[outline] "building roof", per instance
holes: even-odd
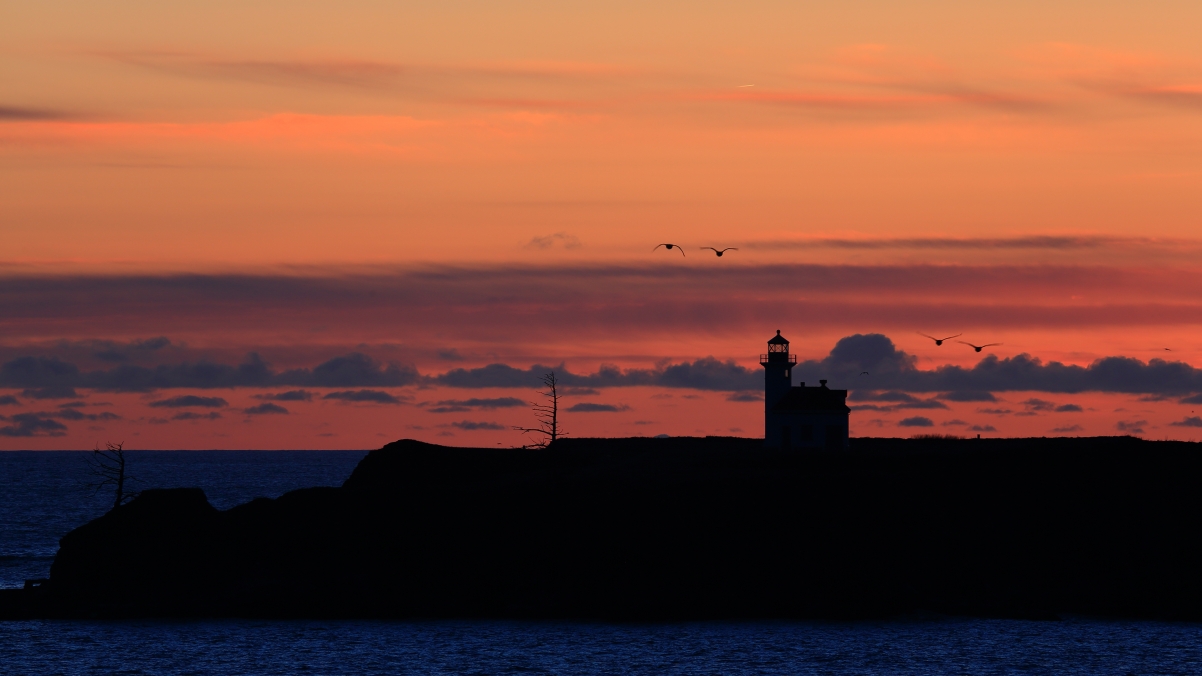
[[[816,387],[793,387],[774,405],[772,410],[779,413],[802,412],[850,413],[850,409],[846,404],[847,390],[837,390],[829,389],[824,386]]]
[[[781,331],[777,329],[776,336],[768,341],[769,344],[783,344],[788,345],[789,341],[781,336]]]

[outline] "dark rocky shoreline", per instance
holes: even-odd
[[[318,617],[377,618],[458,617],[637,620],[889,617],[921,612],[988,617],[1050,618],[1070,614],[1202,621],[1202,490],[1202,449],[1198,444],[1120,438],[967,440],[852,439],[851,451],[827,454],[785,454],[764,450],[760,439],[568,439],[545,451],[449,448],[404,439],[368,455],[341,488],[308,488],[218,512],[199,489],[146,491],[134,501],[67,534],[44,587],[0,593],[0,617]]]

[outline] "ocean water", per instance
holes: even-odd
[[[0,674],[512,674],[1141,674],[1202,674],[1202,625],[1072,618],[1055,622],[937,618],[917,618],[884,622],[836,623],[730,623],[620,624],[546,622],[212,621],[126,622],[46,621],[0,622]],[[88,489],[84,452],[0,452],[0,585],[19,586],[25,578],[46,576],[60,537],[70,529],[102,514],[111,500]],[[224,509],[259,496],[274,497],[294,488],[342,483],[364,452],[139,452],[130,452],[130,472],[142,480],[136,487],[202,486],[215,506]]]
[[[1126,676],[1132,674],[1198,674],[1202,668],[1202,627],[1147,622],[930,620],[880,623],[716,623],[645,625],[485,622],[264,622],[242,621],[165,622],[0,622],[0,671],[6,674],[250,674],[665,674],[1077,674]]]

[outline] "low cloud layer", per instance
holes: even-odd
[[[339,391],[328,393],[321,398],[324,400],[337,400],[352,403],[401,404],[401,400],[386,391],[362,389],[355,391]]]
[[[840,339],[825,359],[799,362],[794,371],[795,380],[812,381],[824,378],[840,386],[854,385],[856,376],[863,371],[870,371],[874,388],[914,392],[986,393],[1012,391],[1059,393],[1103,392],[1110,393],[1182,395],[1202,391],[1202,371],[1186,363],[1154,359],[1145,362],[1134,358],[1117,356],[1099,359],[1086,366],[1069,365],[1054,361],[1046,362],[1027,354],[1004,358],[989,354],[972,367],[948,365],[929,370],[918,369],[916,358],[898,349],[888,337],[880,334],[857,334]],[[991,401],[990,397],[948,396],[949,401]]]
[[[205,420],[210,421],[220,419],[223,417],[220,413],[214,411],[206,414],[202,414],[189,411],[186,411],[175,414],[171,419],[177,421],[190,421]]]
[[[57,385],[59,386],[49,386],[37,388],[27,388],[22,392],[22,396],[33,399],[75,399],[79,396],[73,387]]]
[[[0,417],[0,420],[5,420],[13,423],[6,426],[0,427],[0,436],[14,437],[57,436],[64,436],[67,430],[67,426],[52,419],[42,417],[34,413],[15,414],[10,417]]]
[[[252,396],[257,399],[268,401],[311,401],[313,397],[313,393],[305,390],[291,390],[286,392],[258,394]]]
[[[479,422],[465,420],[457,422],[450,423],[450,426],[465,431],[477,431],[481,430],[496,431],[509,429],[507,426],[494,422],[479,421]]]
[[[105,411],[93,414],[84,413],[74,408],[60,408],[59,410],[53,411],[41,411],[30,414],[36,416],[46,418],[54,418],[72,421],[105,421],[121,419],[122,416],[111,412]]]
[[[546,250],[558,246],[567,249],[572,249],[581,248],[582,244],[577,236],[563,232],[558,232],[550,235],[533,237],[525,247],[529,249]]]
[[[28,392],[61,391],[76,388],[121,392],[146,392],[160,389],[183,388],[195,389],[296,386],[307,387],[393,387],[414,384],[420,379],[415,367],[394,363],[382,363],[363,353],[351,353],[325,361],[310,369],[273,370],[257,353],[250,353],[241,364],[235,365],[204,361],[142,366],[125,364],[108,369],[82,370],[75,364],[56,357],[38,356],[22,356],[0,365],[0,387],[23,388]]]
[[[525,407],[531,405],[527,401],[514,397],[501,397],[497,398],[478,398],[443,400],[436,402],[432,407],[425,409],[432,413],[450,413],[467,412],[480,409],[491,410],[500,408]],[[419,404],[423,407],[428,404]]]
[[[852,390],[849,396],[850,402],[867,401],[888,402],[883,404],[851,404],[851,410],[868,410],[882,412],[889,412],[906,409],[949,409],[947,405],[935,398],[921,399],[907,393],[898,391],[890,391],[880,392],[869,390]]]
[[[254,352],[238,364],[199,361],[144,366],[129,364],[88,370],[55,356],[21,356],[0,364],[0,388],[18,389],[31,398],[76,394],[75,389],[124,392],[147,392],[166,389],[263,388],[267,387],[348,388],[322,398],[352,402],[401,403],[397,395],[380,389],[407,386],[436,386],[467,389],[502,388],[539,389],[543,374],[555,370],[559,384],[569,391],[595,392],[604,388],[640,386],[729,392],[732,401],[749,401],[764,387],[762,370],[710,357],[646,368],[624,368],[604,364],[594,373],[573,373],[562,364],[521,367],[498,363],[423,376],[413,365],[382,361],[356,351],[306,368],[276,370]],[[1202,402],[1202,370],[1183,362],[1156,358],[1148,361],[1119,356],[1101,358],[1086,366],[1070,365],[1025,354],[1004,358],[988,354],[972,367],[947,365],[928,370],[918,369],[916,357],[898,349],[885,334],[858,334],[840,339],[825,359],[800,361],[794,369],[794,381],[813,383],[825,378],[834,387],[852,389],[855,406],[863,410],[946,409],[944,401],[994,403],[994,393],[1012,391],[1059,393],[1101,392],[1180,397],[1182,403]],[[440,401],[430,411],[443,412],[525,406],[525,402],[515,397],[452,399]],[[226,406],[222,398],[183,395],[151,403],[151,407]],[[1080,412],[1080,405],[1032,399],[1022,403],[1027,413]],[[307,389],[253,395],[263,401],[308,401],[314,396]]]
[[[152,407],[180,408],[185,407],[220,408],[228,406],[228,402],[224,399],[220,397],[205,397],[193,395],[185,395],[152,402],[148,405]]]
[[[763,372],[742,367],[732,360],[723,362],[712,356],[692,361],[666,365],[652,369],[622,369],[613,365],[603,365],[594,374],[573,374],[561,364],[557,366],[534,365],[526,369],[520,369],[504,364],[492,364],[472,369],[455,369],[428,379],[431,384],[453,387],[468,388],[514,387],[537,388],[543,375],[554,370],[560,384],[570,387],[599,388],[633,386],[652,386],[722,391],[763,390]]]
[[[1145,432],[1144,427],[1148,425],[1148,420],[1121,421],[1116,422],[1115,427],[1118,431],[1130,434],[1144,434]]]
[[[243,409],[243,413],[248,415],[281,414],[289,414],[289,411],[285,408],[269,402]]]
[[[580,413],[617,412],[623,412],[631,409],[628,405],[621,404],[579,403],[565,409],[569,412]]]

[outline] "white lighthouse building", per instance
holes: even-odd
[[[848,448],[850,408],[846,405],[847,390],[827,389],[826,380],[820,380],[818,387],[793,386],[791,373],[797,357],[789,353],[789,341],[780,335],[779,329],[777,335],[768,341],[768,352],[760,356],[760,363],[765,369],[765,446],[783,450],[804,449],[843,450]]]

